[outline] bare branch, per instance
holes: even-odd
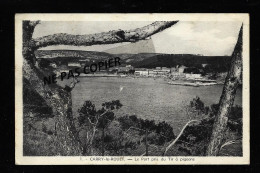
[[[93,126],[96,125],[92,122],[91,121],[89,117],[88,116],[89,123],[93,125]]]
[[[109,111],[107,109],[105,112],[98,116],[101,117]]]
[[[195,122],[199,122],[199,120],[191,120],[186,123],[177,137],[168,147],[167,146],[163,155],[165,156],[167,152],[178,140],[181,136],[188,125]]]
[[[224,147],[228,145],[234,144],[241,141],[237,140],[232,140],[230,141],[229,141],[223,144],[220,148],[220,150]]]
[[[46,36],[34,39],[32,42],[34,44],[34,48],[37,49],[43,47],[55,45],[62,45],[83,46],[87,46],[105,44],[111,44],[125,42],[136,42],[140,40],[144,40],[155,34],[168,28],[177,23],[179,21],[158,21],[149,25],[139,28],[132,30],[116,30],[94,34],[84,35],[73,35],[64,33],[60,33]]]

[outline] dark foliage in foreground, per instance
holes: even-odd
[[[96,125],[97,129],[92,146],[94,151],[93,155],[101,155],[102,140],[104,143],[105,155],[140,155],[144,153],[145,149],[145,143],[146,129],[147,131],[147,141],[149,145],[149,154],[153,155],[156,151],[159,156],[165,148],[170,142],[174,140],[176,136],[173,132],[173,128],[167,123],[163,121],[161,122],[139,118],[135,115],[127,115],[116,118],[114,114],[114,110],[118,109],[123,105],[118,101],[114,101],[103,103],[101,109],[96,109],[95,105],[87,100],[79,110],[80,115],[78,118],[79,127],[86,124],[86,131],[90,135],[92,132],[93,125],[89,123],[88,118]],[[188,126],[181,137],[173,148],[173,152],[169,151],[169,155],[204,156],[211,136],[214,119],[218,110],[218,104],[214,104],[209,107],[208,108],[198,96],[190,102],[189,107],[196,110],[193,114],[195,114],[199,117],[204,115],[208,116],[199,123]],[[55,139],[55,134],[54,127],[51,128],[49,123],[51,120],[46,125],[46,123],[37,129],[37,126],[30,130],[27,129],[24,133],[24,155],[56,155],[61,147]],[[234,106],[231,110],[228,125],[227,133],[225,137],[226,141],[242,138],[242,108],[238,106]],[[151,145],[157,146],[162,151],[157,151]],[[36,109],[32,109],[34,115],[38,114]],[[236,148],[234,146],[234,154],[238,153]],[[106,111],[108,112],[101,117],[99,116]],[[82,136],[82,140],[86,139],[86,136]],[[102,139],[103,130],[105,133]],[[85,147],[90,147],[90,145],[86,145]],[[26,115],[31,111],[27,111]],[[231,149],[227,149],[224,151],[228,151]],[[26,92],[24,93],[33,94]]]
[[[118,118],[118,120],[122,126],[123,131],[127,130],[132,127],[135,127],[143,130],[139,130],[139,134],[142,135],[146,134],[145,133],[146,128],[147,129],[149,133],[154,133],[158,136],[156,138],[150,139],[152,144],[162,145],[164,143],[169,141],[174,138],[175,138],[175,136],[173,132],[173,128],[167,123],[164,121],[160,122],[156,124],[154,120],[150,120],[138,118],[134,115],[130,115],[132,116],[125,116]]]
[[[175,138],[172,127],[168,123],[164,122],[165,121],[156,123],[154,120],[146,120],[139,118],[135,115],[130,115],[132,116],[125,115],[114,120],[106,130],[105,129],[106,134],[104,138],[105,147],[106,153],[109,153],[111,155],[133,155],[134,150],[138,150],[140,146],[145,145],[145,141],[146,131],[147,129],[147,141],[149,145],[154,145],[161,146]],[[102,144],[102,140],[101,135],[97,135],[95,139],[95,145],[96,149],[100,150]],[[141,154],[143,153],[138,153]]]
[[[205,113],[208,114],[208,118],[203,119],[200,123],[195,125],[191,125],[186,128],[184,133],[180,139],[180,142],[177,144],[181,144],[179,148],[180,151],[184,151],[185,152],[189,155],[205,155],[206,150],[211,136],[214,122],[219,106],[218,104],[214,104],[209,107],[211,108],[205,107],[204,108],[204,103],[199,99],[198,98],[195,102],[191,102],[191,106],[195,106],[197,110]],[[227,126],[227,130],[226,133],[227,139],[225,140],[232,140],[230,139],[229,139],[231,135],[235,136],[237,139],[241,138],[242,134],[242,107],[238,106],[234,106],[231,110]],[[183,141],[187,143],[182,143],[181,141]]]
[[[36,112],[38,113],[33,116],[41,118],[48,117],[53,117],[52,110],[47,104],[45,100],[31,87],[29,87],[29,83],[24,77],[23,79],[23,85],[26,87],[23,87],[23,100],[24,112],[26,111],[24,110],[29,110],[32,112]]]

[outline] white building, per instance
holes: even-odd
[[[187,67],[185,66],[181,66],[179,67],[178,68],[178,72],[183,73],[184,71]]]
[[[135,68],[135,75],[140,76],[148,76],[149,74],[149,70],[148,69],[140,68]]]
[[[81,64],[77,62],[68,62],[68,66],[77,67],[81,67]]]
[[[185,76],[186,78],[185,73],[175,72],[171,72],[171,75],[175,78],[185,78]]]
[[[163,67],[163,69],[162,67],[159,71],[158,69],[153,70],[153,73],[159,75],[165,75],[169,74],[171,70],[170,69],[170,68]]]
[[[201,74],[191,74],[185,73],[186,78],[189,79],[202,79],[202,78]]]

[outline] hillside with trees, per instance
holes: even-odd
[[[86,62],[90,62],[101,61],[111,58],[116,57],[120,57],[122,66],[128,64],[140,68],[144,68],[167,67],[174,67],[177,65],[183,65],[187,67],[191,67],[202,68],[202,64],[208,64],[205,68],[206,72],[227,72],[230,65],[231,60],[231,56],[205,56],[201,55],[181,54],[169,54],[149,53],[127,54],[111,54],[103,52],[88,51],[70,50],[37,50],[35,56],[43,61],[55,62],[59,65],[63,64],[66,65],[70,62],[79,62],[86,59]]]

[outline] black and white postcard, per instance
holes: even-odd
[[[16,14],[15,19],[15,145],[16,164],[23,165],[64,165],[68,164],[87,165],[123,165],[144,164],[148,165],[227,164],[250,164],[249,95],[249,14],[153,14]]]

